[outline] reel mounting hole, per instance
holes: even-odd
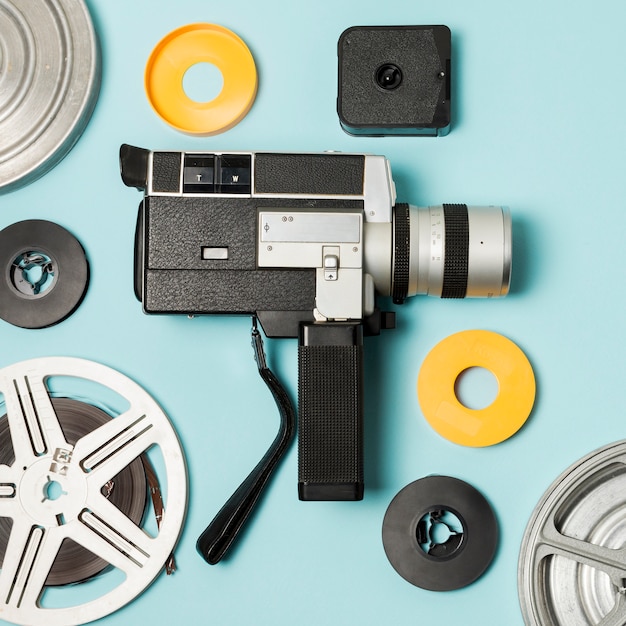
[[[499,387],[497,379],[491,371],[485,368],[478,366],[473,366],[464,370],[460,373],[455,381],[454,388],[455,394],[459,402],[468,409],[481,410],[491,405],[495,400],[499,392]]]
[[[53,286],[56,281],[56,277],[55,264],[52,258],[46,254],[36,250],[31,251],[25,251],[18,255],[13,261],[11,269],[11,282],[13,286],[20,294],[31,297],[40,297],[46,294]]]
[[[463,524],[457,515],[448,509],[443,508],[430,511],[422,516],[417,525],[416,534],[418,545],[424,553],[438,558],[452,555],[458,550],[463,541],[464,529]]]
[[[195,102],[202,103],[207,103],[212,101],[218,97],[222,91],[224,86],[224,78],[222,73],[216,65],[208,62],[199,62],[190,66],[185,72],[183,76],[183,88],[187,96]]]
[[[62,486],[58,481],[54,480],[49,480],[44,488],[44,500],[48,500],[55,501],[59,499],[62,495],[67,495]]]

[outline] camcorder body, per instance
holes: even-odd
[[[363,498],[363,337],[395,326],[395,314],[378,310],[378,296],[390,296],[398,305],[411,295],[424,294],[450,298],[504,296],[509,290],[512,248],[511,219],[507,208],[458,205],[419,207],[398,203],[389,163],[384,156],[346,153],[194,152],[152,151],[123,144],[119,153],[123,183],[144,191],[137,224],[135,258],[135,292],[147,314],[245,314],[257,317],[267,337],[298,337],[298,492],[301,500],[358,500]]]

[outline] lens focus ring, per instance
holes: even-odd
[[[467,292],[468,274],[469,239],[469,222],[467,204],[444,204],[445,236],[445,249],[444,272],[441,298],[464,298]]]
[[[409,204],[400,203],[395,206],[394,219],[394,255],[392,296],[394,304],[402,304],[408,295],[409,283],[410,255],[410,227]]]

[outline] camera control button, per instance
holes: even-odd
[[[251,156],[247,154],[235,154],[233,155],[221,155],[219,162],[219,170],[216,179],[218,187],[217,191],[221,193],[232,193],[249,194],[251,191]]]
[[[183,184],[183,193],[213,193],[215,190],[214,180],[215,176],[215,155],[186,155],[184,161]]]
[[[337,255],[331,254],[326,254],[323,259],[324,271],[324,276],[325,280],[330,281],[336,281],[338,277],[339,259]]]

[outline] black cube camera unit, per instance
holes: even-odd
[[[428,26],[360,26],[352,27],[343,32],[338,43],[338,89],[337,110],[342,128],[349,134],[370,136],[399,135],[443,136],[448,134],[451,126],[451,32],[446,25]]]

